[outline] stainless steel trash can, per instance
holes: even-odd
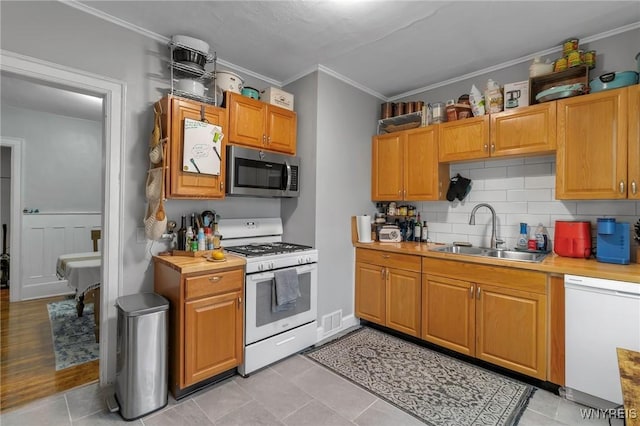
[[[168,402],[168,368],[167,364],[168,318],[169,301],[156,293],[142,293],[120,297],[116,301],[117,313],[117,344],[115,396],[122,417],[126,420],[136,419],[166,406]]]

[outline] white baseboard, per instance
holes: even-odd
[[[66,295],[73,295],[75,292],[68,287],[66,279],[60,282],[36,284],[21,287],[21,300],[27,300]]]
[[[324,329],[321,325],[317,329],[317,343],[329,337],[339,333],[344,330],[354,326],[359,325],[360,321],[352,314],[342,318],[341,327],[333,330],[329,333],[325,335],[324,333]]]

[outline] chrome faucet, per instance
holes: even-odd
[[[504,241],[496,238],[496,214],[494,208],[490,205],[486,203],[480,203],[475,206],[472,210],[469,222],[469,225],[475,225],[475,214],[477,210],[481,207],[487,207],[490,211],[492,215],[492,221],[491,242],[491,248],[498,249],[498,244],[503,244]]]

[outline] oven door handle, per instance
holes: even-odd
[[[291,186],[291,165],[287,162],[285,160],[284,177],[284,188],[282,188],[286,191],[289,191]]]
[[[270,279],[274,279],[276,273],[272,272],[262,272],[264,273],[250,274],[246,274],[246,279],[252,282],[257,282],[266,280]],[[304,274],[309,272],[317,268],[317,264],[310,264],[306,265],[302,265],[297,267],[291,268],[296,270],[298,275]]]

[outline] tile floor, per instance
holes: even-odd
[[[245,378],[235,376],[178,402],[169,395],[169,404],[164,409],[133,422],[124,422],[117,413],[108,413],[103,400],[111,389],[100,389],[96,383],[37,401],[27,406],[0,415],[1,426],[60,425],[103,425],[122,424],[158,426],[189,425],[286,425],[291,426],[338,425],[420,425],[420,421],[369,393],[301,355],[295,355]],[[537,389],[520,421],[520,426],[543,425],[609,425],[608,420],[585,420],[580,414],[581,405],[570,402],[544,390]],[[623,425],[622,420],[613,419],[611,425]]]

